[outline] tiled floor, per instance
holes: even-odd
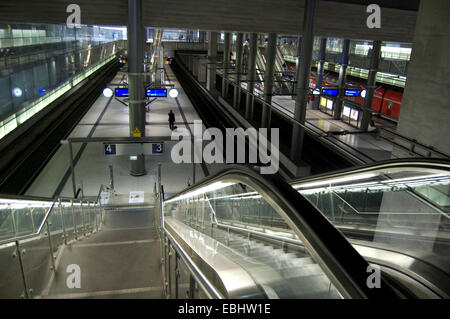
[[[335,120],[329,115],[317,110],[307,109],[306,118],[307,126],[317,131],[326,132],[352,132],[351,134],[341,135],[334,135],[328,139],[341,142],[376,161],[392,159],[391,153],[394,145],[383,139],[377,139],[375,134],[371,133],[354,133],[360,130],[340,120]],[[285,113],[291,116],[294,116],[295,102],[290,96],[273,96],[273,106]],[[388,125],[388,127],[392,129],[392,124],[386,121],[380,121],[375,125]]]

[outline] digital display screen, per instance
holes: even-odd
[[[338,92],[338,90],[336,89],[325,89],[324,87],[323,91],[323,95],[324,94],[331,96],[337,96]]]
[[[167,89],[147,89],[146,92],[146,96],[149,97],[167,97]]]
[[[149,97],[167,97],[167,89],[147,89],[146,92],[146,96]],[[116,88],[115,91],[115,96],[118,97],[127,97],[129,96],[129,92],[128,88]]]
[[[118,97],[128,97],[129,93],[128,92],[128,88],[115,88],[115,96]]]
[[[347,89],[349,90],[345,90],[345,96],[352,97],[358,97],[360,93],[360,91],[356,89],[357,90],[353,89]]]

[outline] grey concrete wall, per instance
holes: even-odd
[[[409,67],[407,80],[403,98],[397,132],[450,155],[450,60],[449,56],[450,48],[450,0],[427,0],[420,2],[417,24],[414,36],[412,55]],[[394,150],[393,155],[398,151]]]
[[[297,35],[302,34],[303,16],[305,5],[305,0],[243,0],[143,0],[143,21],[146,26],[156,27],[198,29],[212,31],[234,31],[264,33],[272,32],[276,33]],[[406,42],[411,42],[417,13],[412,11],[383,8],[381,14],[382,24],[380,29],[369,29],[366,25],[366,20],[369,14],[365,11],[370,1],[363,5],[330,1],[319,1],[315,30],[317,36],[339,37],[355,39],[375,39]],[[66,23],[68,15],[66,8],[70,1],[52,0],[41,1],[29,0],[20,0],[8,1],[0,1],[0,22],[10,22]],[[88,25],[115,25],[123,26],[127,24],[127,0],[79,0],[75,1],[81,7],[81,23]]]

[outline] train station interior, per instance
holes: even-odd
[[[0,4],[0,299],[449,299],[450,286],[450,2],[446,0],[276,0],[260,1],[214,0],[110,0],[44,1],[17,0]]]

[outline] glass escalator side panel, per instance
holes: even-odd
[[[350,240],[356,240],[360,243],[366,243],[371,246],[387,249],[412,256],[419,256],[425,260],[433,263],[446,272],[450,274],[450,220],[449,216],[450,190],[450,172],[446,169],[395,166],[386,168],[376,168],[362,172],[358,170],[337,176],[327,177],[291,184],[314,205]]]

